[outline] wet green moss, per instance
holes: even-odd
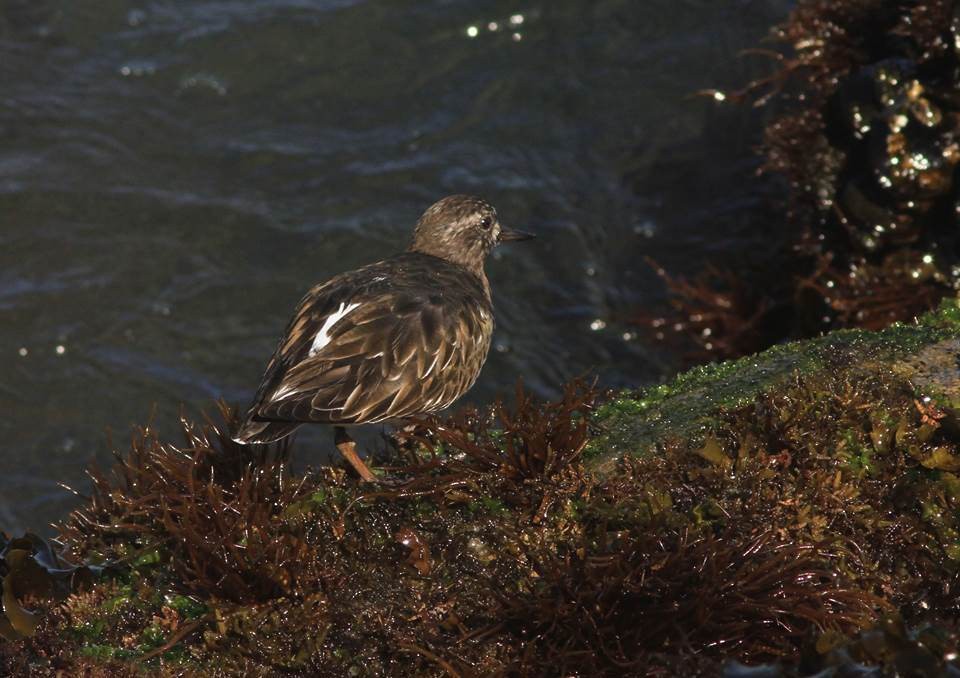
[[[716,426],[716,413],[743,406],[762,393],[782,387],[797,375],[812,375],[826,370],[841,371],[852,365],[877,364],[879,369],[906,369],[912,378],[918,370],[909,370],[910,361],[900,366],[900,359],[922,357],[922,350],[960,337],[960,308],[956,299],[942,301],[939,311],[926,314],[913,325],[896,324],[882,331],[841,330],[818,339],[780,345],[754,356],[698,367],[680,375],[668,383],[632,392],[624,392],[598,409],[592,422],[602,432],[588,443],[585,455],[598,464],[614,460],[623,454],[651,454],[655,442],[668,437],[703,437]],[[947,396],[943,386],[926,393],[950,403],[960,402],[960,393]],[[952,354],[947,348],[942,361],[947,365]],[[946,376],[952,381],[956,368]]]

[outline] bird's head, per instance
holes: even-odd
[[[482,199],[464,195],[453,195],[441,199],[426,210],[416,224],[411,250],[436,256],[458,264],[477,273],[482,272],[484,261],[492,249],[500,243],[531,239],[533,235],[525,232],[507,229],[500,224],[495,208]]]

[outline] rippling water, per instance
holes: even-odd
[[[193,412],[219,397],[246,402],[296,301],[313,282],[404,248],[419,211],[445,193],[476,192],[498,205],[503,222],[540,233],[539,241],[502,249],[489,265],[498,319],[494,350],[470,399],[487,403],[522,374],[531,389],[548,396],[570,377],[595,370],[610,385],[658,380],[671,369],[670,355],[637,339],[621,320],[634,308],[662,303],[662,289],[641,258],[646,254],[679,269],[694,270],[703,259],[764,244],[753,213],[755,199],[744,185],[754,166],[755,121],[748,113],[715,111],[695,90],[743,82],[758,70],[754,62],[736,57],[788,11],[787,0],[551,0],[547,2],[452,0],[168,0],[159,2],[8,0],[0,4],[0,391],[1,404],[0,529],[40,528],[64,514],[74,501],[56,483],[85,487],[83,472],[90,460],[109,461],[108,427],[121,448],[131,425],[153,417],[162,431],[170,431],[181,403]]]

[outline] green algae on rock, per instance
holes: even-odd
[[[956,299],[943,301],[939,311],[928,314],[914,324],[897,324],[879,332],[856,330],[838,331],[817,339],[779,345],[757,355],[691,369],[669,383],[634,392],[625,391],[599,408],[593,422],[603,431],[588,444],[585,454],[596,463],[618,459],[622,454],[645,454],[655,442],[671,438],[703,436],[715,422],[716,413],[746,405],[760,393],[782,387],[799,374],[808,378],[823,371],[835,372],[856,367],[863,369],[895,370],[914,380],[918,389],[927,391],[926,396],[953,394],[957,388],[955,359],[950,372],[951,361],[960,331],[960,308]],[[932,364],[941,366],[935,375]],[[951,384],[935,385],[949,379]]]
[[[826,668],[872,666],[937,675],[957,668],[956,584],[960,575],[960,478],[951,465],[960,455],[960,435],[928,388],[950,392],[944,381],[924,381],[922,367],[955,362],[960,310],[953,301],[918,321],[876,333],[848,331],[687,373],[668,385],[599,402],[590,386],[572,383],[556,403],[536,403],[520,389],[516,406],[426,420],[394,442],[389,458],[395,483],[380,488],[358,483],[334,467],[292,476],[285,449],[236,447],[227,435],[234,413],[224,408],[223,423],[185,424],[185,445],[162,444],[151,431],[142,431],[111,474],[96,473],[92,498],[63,525],[61,537],[76,559],[113,562],[112,574],[61,602],[39,602],[36,634],[13,643],[0,643],[0,672],[131,674],[177,675],[526,676],[719,675],[725,662],[779,662],[785,675],[807,675]]]

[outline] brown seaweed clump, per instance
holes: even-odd
[[[24,606],[31,601],[62,599],[72,592],[91,584],[94,578],[101,573],[102,568],[73,564],[64,559],[50,542],[30,533],[12,540],[0,531],[0,614],[0,638],[10,641],[16,641],[33,635],[40,620],[39,615]]]
[[[743,91],[725,94],[720,100],[771,105],[777,113],[764,132],[765,171],[786,179],[788,208],[785,226],[793,233],[791,254],[749,277],[724,271],[688,281],[661,272],[671,294],[672,311],[667,317],[640,319],[661,335],[686,337],[697,360],[736,357],[783,339],[810,336],[841,327],[882,328],[896,321],[910,321],[960,289],[960,186],[956,181],[960,144],[960,5],[950,0],[800,0],[787,21],[773,30],[773,39],[784,47],[780,52],[761,51],[776,60],[777,71]]]
[[[226,436],[236,414],[222,407],[221,422],[183,423],[185,443],[163,444],[151,430],[139,431],[110,473],[93,472],[93,493],[62,527],[60,538],[73,562],[109,563],[102,575],[66,596],[18,597],[37,621],[28,632],[0,643],[0,675],[661,676],[739,674],[742,664],[778,662],[783,676],[878,667],[908,675],[939,675],[956,666],[960,515],[960,435],[949,406],[918,398],[912,383],[897,370],[877,369],[876,357],[855,365],[837,342],[821,352],[828,364],[720,408],[688,431],[676,427],[644,444],[617,435],[623,422],[666,421],[684,393],[705,387],[700,372],[649,392],[601,399],[589,384],[571,383],[557,402],[537,403],[519,387],[515,406],[463,411],[446,420],[426,419],[399,436],[390,455],[390,484],[362,485],[334,467],[292,476],[285,448],[240,448]],[[909,343],[927,335],[900,329],[890,336]],[[840,337],[852,347],[868,345],[865,337]],[[715,371],[729,383],[737,364]]]

